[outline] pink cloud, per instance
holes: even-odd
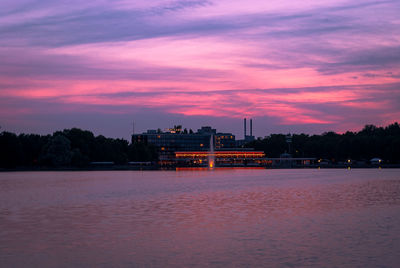
[[[27,9],[19,9],[19,4],[7,0],[4,5],[6,15],[0,19],[3,36],[0,51],[0,96],[34,103],[49,102],[62,105],[77,107],[83,115],[86,111],[85,107],[116,107],[112,112],[127,113],[133,109],[155,109],[161,113],[191,117],[202,116],[228,118],[240,118],[245,116],[274,118],[277,124],[342,124],[352,114],[352,124],[360,124],[368,120],[382,121],[385,116],[391,120],[399,120],[400,44],[400,29],[397,16],[398,6],[390,2],[374,3],[335,1],[311,1],[301,2],[252,0],[246,4],[224,0],[220,1],[136,1],[134,5],[129,1],[96,1],[82,5],[79,0],[69,4],[44,1],[31,8],[28,1],[23,2]],[[37,108],[15,107],[15,114],[37,113]],[[11,110],[2,110],[3,118],[9,117]]]

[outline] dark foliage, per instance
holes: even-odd
[[[9,168],[13,168],[17,166],[23,159],[23,155],[21,143],[19,139],[18,140],[18,136],[13,133],[7,132],[3,132],[1,133],[0,134],[0,159],[1,167]]]
[[[0,133],[0,168],[33,167],[45,166],[50,167],[86,167],[92,162],[113,162],[116,164],[124,164],[130,161],[156,161],[158,157],[157,152],[154,147],[143,144],[139,145],[129,144],[125,139],[114,139],[101,136],[95,137],[92,132],[74,128],[56,132],[52,135],[43,136],[34,134],[21,134],[18,136],[13,133],[7,132]]]
[[[53,135],[47,144],[43,147],[43,153],[41,156],[41,163],[50,166],[58,167],[67,166],[71,165],[72,153],[71,148],[71,144],[70,140],[61,134],[57,133],[58,134]]]
[[[147,145],[143,143],[134,143],[129,146],[129,159],[133,161],[151,161],[158,158],[157,148],[155,146],[151,145]]]
[[[345,161],[347,159],[363,160],[366,161],[372,158],[377,157],[384,159],[388,163],[400,163],[400,127],[397,122],[385,127],[377,127],[373,125],[366,125],[360,132],[347,132],[343,134],[338,134],[334,132],[328,132],[321,135],[314,135],[298,134],[292,135],[292,140],[290,152],[294,157],[313,157],[327,159],[333,162]],[[263,139],[259,139],[246,145],[248,147],[252,147],[258,150],[264,151],[268,157],[278,157],[283,153],[289,151],[289,147],[286,141],[286,135],[282,134],[273,134]]]

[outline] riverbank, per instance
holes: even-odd
[[[108,171],[141,170],[145,171],[164,170],[171,170],[194,169],[207,169],[207,167],[179,167],[175,166],[161,167],[156,165],[146,166],[117,165],[116,165],[110,166],[103,166],[81,167],[28,167],[6,168],[0,168],[0,172],[8,172],[41,171]],[[229,169],[233,168],[246,169],[251,169],[258,168],[265,169],[378,169],[380,168],[385,169],[400,168],[400,164],[387,164],[379,166],[373,165],[319,165],[297,166],[232,166],[216,167],[216,169]]]

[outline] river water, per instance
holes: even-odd
[[[0,267],[302,267],[397,267],[400,263],[400,169],[354,169],[350,170],[332,169],[271,170],[261,169],[217,169],[212,171],[191,170],[181,171],[26,172],[0,173]]]

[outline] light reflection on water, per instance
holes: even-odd
[[[267,267],[285,266],[292,267],[304,266],[327,267],[396,267],[400,260],[400,170],[280,170],[219,169],[212,171],[188,171],[58,172],[30,172],[0,173],[0,266],[73,267],[79,266],[114,267],[191,267]]]

